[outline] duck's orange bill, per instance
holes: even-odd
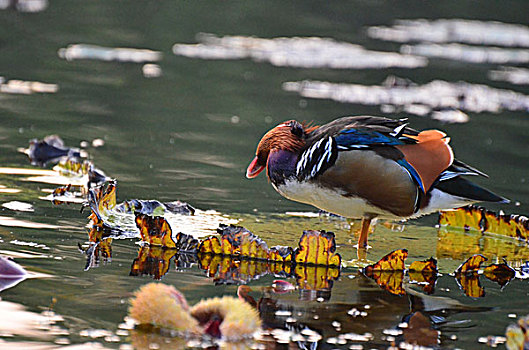
[[[260,165],[256,164],[258,163],[258,159],[256,156],[247,168],[246,177],[248,178],[252,178],[256,177],[259,173],[265,169],[265,166]]]

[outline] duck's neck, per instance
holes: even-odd
[[[292,178],[296,176],[296,168],[299,155],[295,152],[284,150],[274,150],[270,152],[268,159],[267,168],[268,176],[271,182],[275,185],[279,185],[284,184],[286,179]]]

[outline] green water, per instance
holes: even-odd
[[[463,81],[529,94],[528,86],[488,80],[487,73],[499,65],[469,63],[431,58],[427,66],[420,68],[343,69],[278,67],[249,60],[202,60],[173,55],[171,48],[174,43],[197,43],[196,33],[263,37],[323,36],[361,45],[370,50],[399,51],[399,44],[368,38],[366,28],[372,25],[391,26],[396,18],[464,18],[526,24],[527,5],[522,1],[509,3],[452,1],[437,3],[410,1],[395,4],[388,2],[258,2],[52,1],[45,10],[34,14],[0,9],[0,77],[57,84],[58,93],[10,94],[0,92],[0,167],[30,167],[27,157],[16,149],[27,146],[30,139],[58,133],[69,146],[79,146],[80,142],[103,138],[105,146],[86,149],[94,163],[108,175],[118,180],[118,202],[129,199],[183,200],[201,209],[214,209],[253,231],[272,245],[281,244],[295,246],[304,229],[324,229],[336,232],[337,249],[345,262],[354,258],[353,242],[343,221],[287,217],[284,212],[315,210],[281,198],[263,176],[250,181],[243,176],[260,137],[275,124],[292,118],[323,123],[344,115],[383,115],[379,106],[349,104],[323,99],[309,99],[281,89],[285,81],[313,80],[371,85],[380,84],[389,74],[407,78],[421,84],[434,80]],[[515,279],[503,288],[481,276],[481,285],[485,291],[484,298],[468,298],[449,274],[470,255],[481,252],[493,262],[504,257],[513,262],[529,261],[528,246],[515,242],[459,232],[443,233],[434,228],[436,216],[407,223],[401,233],[379,224],[370,239],[369,259],[376,260],[396,248],[408,248],[409,261],[437,257],[441,273],[432,296],[394,296],[349,266],[332,285],[330,300],[303,302],[301,289],[286,295],[263,296],[262,287],[270,286],[276,277],[269,275],[248,282],[255,298],[273,299],[270,305],[300,313],[298,325],[306,325],[324,336],[317,346],[322,348],[349,347],[326,340],[348,332],[374,334],[365,347],[386,348],[390,343],[383,331],[397,326],[408,314],[419,309],[429,316],[442,316],[440,347],[445,348],[484,348],[477,339],[488,336],[501,336],[513,317],[529,314],[527,280]],[[24,342],[24,346],[78,344],[95,341],[110,349],[135,343],[132,337],[117,330],[127,312],[127,302],[133,291],[152,280],[149,276],[133,277],[128,274],[139,249],[136,239],[113,240],[112,260],[84,271],[86,258],[77,247],[87,241],[87,212],[79,213],[79,205],[55,206],[38,198],[55,186],[25,181],[22,175],[0,175],[0,185],[21,190],[17,193],[0,193],[0,203],[20,201],[32,204],[35,212],[14,211],[0,206],[0,216],[59,227],[51,229],[0,226],[0,253],[13,257],[29,271],[42,274],[0,292],[1,302],[13,302],[35,314],[50,309],[65,319],[56,324],[60,329],[31,326],[28,332],[0,329],[0,348],[9,348]],[[468,113],[470,121],[464,124],[447,124],[402,112],[386,114],[394,118],[408,117],[415,129],[440,128],[448,133],[458,158],[486,172],[491,177],[475,181],[512,200],[510,204],[487,207],[509,213],[529,214],[527,135],[529,131],[528,111],[502,111],[498,113]],[[163,53],[160,78],[145,78],[142,73],[142,64],[88,60],[67,61],[58,57],[58,49],[77,43],[114,47],[149,48]],[[162,281],[180,288],[192,305],[203,298],[221,295],[236,295],[237,285],[217,285],[197,266],[177,271],[173,263]],[[286,328],[284,317],[276,316],[272,306],[261,314],[270,328]],[[104,329],[115,337],[93,339],[83,335],[87,329]],[[366,318],[352,318],[346,311],[371,305]],[[342,324],[339,332],[331,323],[337,319]],[[416,306],[419,298],[426,306]]]

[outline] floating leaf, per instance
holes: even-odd
[[[177,248],[177,243],[173,240],[172,235],[172,231],[167,221],[162,217],[152,217],[148,215],[142,214],[137,214],[135,220],[137,226],[140,231],[141,239],[150,245],[158,246],[162,246],[168,248]]]
[[[475,298],[481,297],[485,297],[485,290],[481,287],[478,274],[475,271],[470,273],[461,273],[456,275],[456,279],[461,288],[467,296]]]
[[[433,291],[437,277],[437,260],[433,258],[423,261],[415,261],[410,265],[409,270],[409,278],[411,283],[416,283],[420,285],[426,293],[430,294],[434,292]]]
[[[336,249],[334,232],[308,230],[303,232],[303,234],[299,242],[299,246],[294,253],[294,259],[297,264],[309,264],[327,266],[340,266],[341,262],[341,258],[339,254],[335,253]]]
[[[291,247],[281,246],[276,246],[269,249],[268,258],[267,260],[277,262],[291,262],[293,253],[294,252],[292,248]]]
[[[78,158],[72,157],[68,157],[70,158],[65,158],[60,161],[52,170],[58,171],[61,175],[66,176],[82,176],[88,174],[91,163],[89,160],[82,161]]]
[[[480,254],[476,254],[469,258],[462,264],[460,265],[456,271],[456,274],[465,274],[469,272],[477,272],[484,261],[488,260],[487,258]]]
[[[480,210],[473,206],[469,206],[453,210],[443,211],[440,212],[439,223],[440,225],[445,226],[460,227],[466,229],[466,230],[471,229],[481,231],[481,227],[480,222],[482,218],[482,215]]]
[[[411,272],[420,272],[426,274],[437,273],[437,260],[433,258],[430,258],[430,259],[422,261],[415,261],[410,265],[409,270]]]
[[[484,276],[493,281],[498,283],[501,287],[505,286],[509,281],[515,277],[515,271],[511,267],[504,263],[500,264],[494,264],[487,266],[484,270]]]
[[[499,214],[477,206],[468,206],[457,210],[441,212],[439,220],[440,225],[446,225],[456,227],[461,227],[467,229],[474,229],[483,232],[493,233],[526,241],[529,241],[529,219],[525,216],[511,214],[511,215],[501,213]]]
[[[220,240],[217,236],[213,236],[207,238],[200,243],[199,248],[199,252],[202,254],[211,254],[220,255],[222,251],[221,248]]]
[[[369,274],[373,271],[405,271],[405,265],[404,261],[408,255],[408,251],[405,249],[399,249],[390,253],[383,257],[376,263],[365,267],[364,271]]]

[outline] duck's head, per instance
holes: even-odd
[[[259,142],[256,152],[256,156],[247,168],[246,177],[251,178],[255,177],[266,168],[270,154],[276,151],[285,150],[294,153],[298,153],[304,147],[306,134],[317,128],[310,126],[306,127],[297,121],[291,120],[278,125],[266,133]]]

